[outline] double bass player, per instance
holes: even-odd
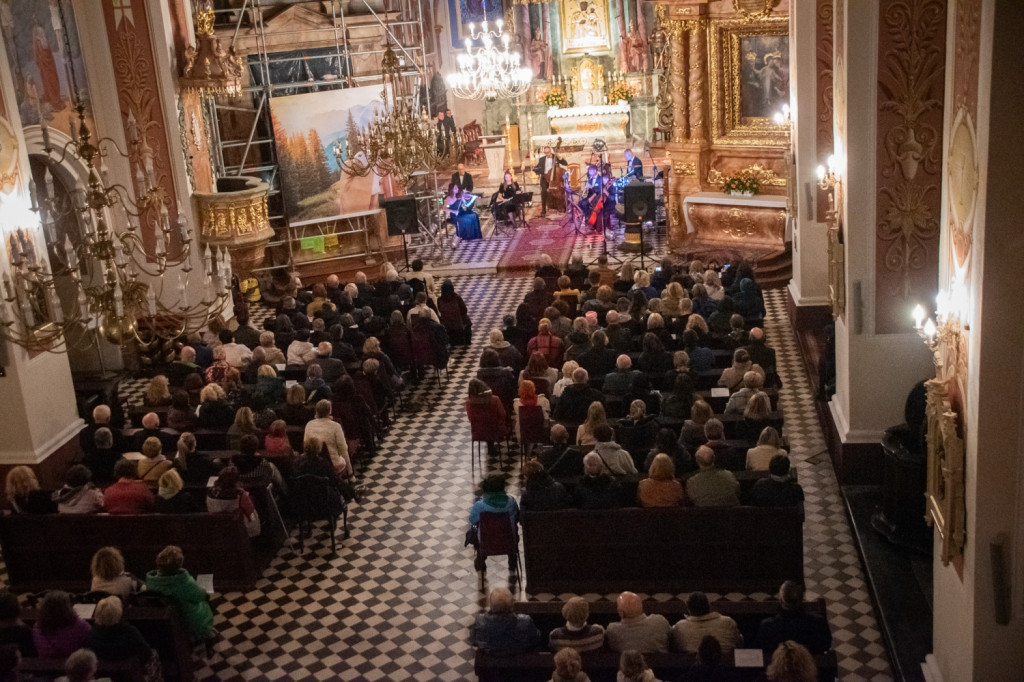
[[[565,166],[566,162],[555,153],[550,145],[544,147],[544,156],[541,157],[538,163],[533,170],[539,176],[540,182],[541,204],[541,216],[545,216],[549,199],[548,194],[549,186],[558,186],[559,178],[556,177],[559,166]]]

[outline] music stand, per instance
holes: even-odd
[[[533,202],[533,192],[520,192],[511,199],[511,205],[508,213],[514,228],[518,228],[515,218],[517,217],[522,221],[521,224],[527,229],[529,229],[528,221],[525,216],[524,206]]]
[[[579,194],[571,188],[569,174],[567,171],[563,177],[563,183],[565,211],[565,215],[562,221],[561,227],[565,228],[569,228],[577,235],[582,234],[583,214],[582,210],[578,204]]]
[[[602,250],[601,255],[604,256],[608,263],[614,263],[620,265],[625,262],[616,256],[609,254],[607,244],[608,239],[609,219],[608,213],[602,208],[597,220],[600,223],[602,231]],[[586,264],[589,267],[598,262],[598,257]]]

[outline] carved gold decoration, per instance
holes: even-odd
[[[218,192],[209,194],[199,193],[192,194],[196,202],[201,241],[214,247],[226,247],[231,254],[233,270],[243,275],[247,274],[262,262],[266,244],[274,233],[269,223],[267,200],[268,185],[253,178],[233,177],[218,179]]]
[[[675,174],[683,176],[695,176],[697,172],[696,162],[676,162],[673,166],[673,170]]]
[[[608,3],[589,0],[560,0],[559,4],[563,54],[598,54],[608,52],[611,48],[608,11]]]
[[[666,17],[666,7],[662,3],[655,6],[656,24],[655,32],[659,32],[663,35],[666,42],[664,52],[667,52],[668,61],[663,67],[658,75],[658,94],[655,102],[656,106],[658,126],[661,130],[670,133],[673,129],[674,120],[673,111],[673,93],[670,85],[671,73],[673,69],[674,54],[680,49],[678,45],[679,37]],[[658,65],[656,60],[655,66],[657,70]]]
[[[687,203],[685,211],[693,230],[689,235],[688,241],[704,244],[719,243],[737,244],[742,243],[745,248],[781,249],[784,245],[786,218],[786,212],[772,207],[742,206],[725,204]]]
[[[838,221],[835,215],[835,210],[832,206],[831,194],[829,199],[830,205],[829,211],[834,215],[827,219],[827,242],[829,285],[829,297],[833,318],[837,319],[843,316],[845,312],[846,295],[845,286],[845,252],[841,237]]]
[[[774,171],[756,163],[748,167],[744,168],[737,172],[730,172],[728,175],[715,168],[710,169],[707,179],[708,184],[716,186],[721,185],[728,176],[737,175],[757,178],[759,182],[762,186],[770,186],[785,187],[787,184],[786,178],[778,174]]]
[[[769,17],[774,9],[779,4],[779,0],[733,0],[733,9],[747,21],[752,21]]]
[[[963,269],[967,266],[973,240],[974,219],[980,175],[977,155],[975,127],[970,113],[962,107],[956,114],[951,131],[947,164],[948,200],[950,227],[949,243],[957,268]]]
[[[785,147],[788,143],[788,127],[784,124],[775,124],[770,117],[741,117],[741,64],[746,57],[741,54],[741,39],[751,36],[788,36],[788,17],[771,17],[755,21],[737,20],[718,20],[711,22],[708,44],[710,81],[711,130],[712,141],[718,145],[774,147]]]
[[[0,191],[8,192],[17,185],[19,177],[19,145],[14,129],[6,118],[0,116]]]
[[[706,26],[704,22],[696,21],[690,21],[685,23],[689,36],[688,108],[689,112],[689,140],[694,141],[705,141],[705,106],[704,97],[706,73]]]
[[[672,131],[672,141],[681,143],[685,140],[689,117],[687,110],[687,92],[686,87],[688,54],[685,21],[673,21],[670,29],[671,59],[670,79],[671,85],[669,99],[671,106]]]

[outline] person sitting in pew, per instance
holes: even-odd
[[[147,438],[140,449],[144,457],[135,463],[137,478],[151,491],[156,490],[161,475],[173,467],[173,463],[162,454],[163,446],[162,441],[156,438]],[[108,512],[110,510],[108,498]]]
[[[65,483],[61,488],[53,493],[52,500],[56,504],[58,513],[67,514],[91,514],[103,511],[104,505],[104,494],[92,482],[92,475],[88,468],[78,463],[69,468],[65,475]]]
[[[621,484],[607,472],[606,468],[600,457],[594,451],[585,455],[583,459],[584,476],[579,481],[573,492],[575,506],[581,509],[613,509],[621,507],[622,503],[621,497],[622,493]]]
[[[759,365],[755,365],[751,360],[748,352],[743,348],[737,348],[734,352],[732,366],[724,369],[717,385],[728,388],[731,391],[738,389],[743,382],[744,375],[749,371],[755,371],[761,375],[763,384],[764,371]]]
[[[764,381],[764,376],[752,370],[744,374],[741,388],[731,394],[724,410],[724,414],[728,415],[733,414],[743,414],[749,400],[753,395],[763,387]]]
[[[807,648],[791,640],[787,640],[779,645],[774,652],[766,670],[766,679],[770,682],[814,682],[819,679],[816,662]]]
[[[118,662],[136,659],[147,671],[146,679],[161,679],[155,673],[160,670],[160,660],[155,650],[150,646],[136,627],[123,620],[123,606],[120,598],[116,596],[109,596],[97,602],[93,617],[93,627],[83,645],[101,660]]]
[[[779,507],[798,506],[804,502],[804,494],[801,486],[790,477],[791,466],[789,458],[784,454],[780,454],[773,457],[769,466],[770,478],[759,480],[755,483],[750,492],[750,505],[764,507]]]
[[[229,465],[223,469],[212,487],[208,489],[206,502],[207,510],[212,513],[225,513],[239,514],[243,519],[248,536],[252,538],[259,536],[261,529],[260,518],[249,494],[241,485],[239,472],[236,467]]]
[[[710,405],[702,399],[698,398],[693,404],[690,413],[690,418],[685,421],[680,431],[679,444],[687,449],[689,453],[694,453],[699,446],[707,442],[705,431],[706,424],[713,416],[713,411]]]
[[[554,661],[555,669],[549,682],[592,682],[586,673],[582,672],[582,660],[579,654],[576,650],[569,648],[564,648],[554,655]]]
[[[750,442],[756,442],[764,428],[769,425],[769,417],[771,413],[771,401],[767,394],[762,391],[757,391],[752,395],[743,412],[743,421],[737,425],[736,438]]]
[[[168,545],[158,554],[156,560],[157,568],[147,573],[146,580],[146,589],[169,597],[176,605],[190,639],[194,641],[208,641],[216,635],[213,624],[213,612],[209,604],[209,597],[207,593],[183,567],[184,561],[182,550],[178,546]]]
[[[606,413],[602,402],[596,401],[590,404],[586,414],[586,418],[583,422],[577,429],[576,438],[576,445],[583,447],[590,447],[595,445],[597,441],[595,432],[598,426],[608,424]]]
[[[614,430],[609,424],[605,423],[597,426],[594,430],[595,445],[593,450],[609,473],[623,475],[637,473],[636,467],[630,454],[614,441]]]
[[[57,678],[56,682],[93,682],[97,680],[98,664],[98,658],[94,652],[86,648],[82,648],[70,653],[64,665],[65,675]],[[104,678],[101,682],[104,682],[110,678]]]
[[[583,472],[583,463],[584,451],[578,448],[570,446],[568,430],[561,424],[554,424],[550,431],[550,437],[551,445],[543,449],[539,458],[541,463],[552,477],[560,477],[581,476]]]
[[[734,650],[741,642],[740,634],[736,622],[730,617],[711,611],[709,600],[703,592],[695,591],[690,594],[686,601],[688,614],[674,625],[672,630],[674,650],[691,654],[697,653],[704,637],[712,635],[720,645],[722,653],[728,653]]]
[[[172,394],[171,406],[168,410],[166,419],[167,427],[180,433],[186,431],[190,431],[194,429],[197,423],[197,417],[194,410],[189,403],[189,397],[187,392],[183,390],[175,390]]]
[[[814,654],[826,653],[832,646],[832,637],[828,622],[819,616],[805,612],[804,606],[805,589],[799,581],[787,580],[781,586],[777,596],[780,603],[780,611],[777,615],[762,621],[752,646],[761,649],[765,652],[772,652],[789,639],[805,647]]]
[[[747,450],[747,469],[755,471],[769,471],[770,463],[777,454],[785,456],[789,454],[783,449],[783,440],[776,429],[772,427],[765,427],[758,436],[757,446]]]
[[[589,371],[581,367],[572,372],[572,384],[565,386],[560,397],[554,408],[553,416],[557,419],[572,423],[582,423],[587,417],[589,409],[595,402],[601,404],[604,400],[603,394],[589,385]]]
[[[514,656],[534,649],[540,644],[541,634],[530,616],[513,612],[514,602],[511,592],[503,587],[491,591],[488,600],[488,610],[478,614],[470,628],[470,643],[483,652],[504,656]]]
[[[665,617],[659,614],[645,614],[642,600],[637,594],[627,591],[620,594],[617,600],[617,609],[620,620],[609,624],[606,630],[606,644],[611,651],[619,653],[629,651],[644,653],[668,653],[671,628]]]
[[[617,682],[659,682],[652,671],[647,664],[643,656],[640,652],[633,650],[628,650],[623,652],[620,657],[619,668],[616,678]]]
[[[174,460],[174,466],[184,482],[191,485],[201,484],[205,486],[210,477],[216,474],[218,470],[211,459],[205,454],[197,452],[197,442],[194,434],[189,431],[180,435],[177,445],[177,454]]]
[[[235,412],[231,404],[227,401],[224,389],[219,384],[211,383],[204,387],[200,393],[200,403],[196,411],[199,426],[205,428],[226,429],[233,423]]]
[[[716,468],[715,451],[706,445],[702,445],[697,449],[695,458],[700,471],[686,481],[686,493],[688,498],[693,505],[699,507],[739,506],[739,484],[732,472],[727,470]]]
[[[151,378],[143,396],[143,405],[147,407],[163,407],[168,406],[171,402],[171,396],[169,388],[169,381],[166,375],[159,374]]]
[[[188,375],[196,373],[202,374],[202,368],[196,363],[196,350],[190,346],[183,346],[179,353],[179,359],[173,361],[169,366],[167,370],[167,376],[170,382],[177,386],[183,385],[185,380]]]
[[[679,373],[674,377],[673,390],[662,402],[661,417],[670,420],[684,420],[690,415],[693,404],[696,398],[693,379],[686,373]]]
[[[154,412],[149,412],[142,417],[141,424],[141,429],[135,432],[132,437],[131,446],[137,451],[141,451],[143,443],[150,437],[155,437],[164,447],[172,447],[177,438],[177,434],[169,429],[161,428],[160,423],[160,416]]]
[[[718,639],[711,635],[705,635],[701,640],[697,648],[697,659],[695,664],[689,668],[682,679],[682,682],[729,682],[735,678],[732,674],[732,670],[726,668],[722,665],[723,651]]]
[[[643,471],[649,472],[654,459],[659,454],[666,454],[672,462],[676,473],[686,473],[698,470],[693,458],[688,450],[679,443],[674,431],[670,428],[662,427],[656,435],[654,446],[647,456],[643,464]]]
[[[637,498],[639,505],[643,507],[677,507],[685,504],[685,494],[680,481],[675,478],[675,467],[670,457],[664,453],[659,453],[654,459],[650,467],[648,477],[639,481],[638,487]]]
[[[14,647],[25,657],[36,657],[36,650],[33,638],[32,629],[21,620],[21,610],[18,597],[7,589],[2,589],[0,593],[0,648]]]
[[[119,597],[126,600],[141,589],[143,583],[125,570],[125,560],[118,547],[103,547],[96,551],[92,558],[90,567],[91,573],[91,581],[90,592],[102,592]]]
[[[616,360],[616,370],[606,375],[604,381],[602,389],[605,394],[621,396],[628,394],[631,390],[635,379],[640,375],[639,371],[632,369],[632,362],[629,356],[625,354],[620,354]]]
[[[597,650],[603,646],[605,632],[603,626],[596,624],[588,624],[589,612],[589,604],[583,597],[572,597],[564,605],[561,612],[566,621],[565,626],[553,629],[549,635],[549,648],[553,651],[557,652],[564,649],[574,650],[578,653]]]
[[[710,448],[714,453],[717,466],[730,471],[739,471],[745,469],[745,452],[738,449],[725,440],[723,422],[716,418],[711,418],[705,424],[704,429],[706,440],[704,446]]]
[[[171,469],[163,474],[159,480],[158,491],[154,504],[155,513],[172,514],[178,514],[199,512],[200,508],[193,497],[188,492],[183,492],[184,484],[182,479],[177,470]]]
[[[707,346],[703,344],[697,332],[692,329],[687,329],[683,332],[682,339],[683,348],[687,353],[690,361],[689,366],[690,370],[697,373],[703,372],[714,368],[714,353]]]
[[[41,490],[39,482],[32,469],[24,465],[20,465],[13,468],[8,472],[5,483],[5,493],[11,512],[15,514],[43,514],[56,513],[57,507],[50,494]]]
[[[113,514],[140,514],[152,511],[154,503],[153,494],[143,482],[138,479],[137,473],[138,469],[135,461],[123,459],[118,461],[114,468],[115,483],[111,485],[104,491],[105,507],[107,512]],[[153,449],[152,442],[159,442],[154,439],[145,444],[146,448]]]
[[[524,484],[520,501],[521,510],[547,511],[565,509],[571,506],[572,499],[561,483],[554,480],[537,459],[531,459],[522,466],[522,473]]]
[[[63,658],[82,647],[91,630],[89,624],[77,615],[72,607],[69,593],[59,590],[49,590],[43,597],[39,604],[37,621],[33,627],[33,639],[38,656],[45,658]]]

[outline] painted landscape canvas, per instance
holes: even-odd
[[[394,195],[395,189],[390,180],[371,173],[365,177],[352,177],[341,172],[340,165],[350,158],[365,159],[365,155],[359,146],[355,133],[369,125],[377,112],[383,111],[380,86],[367,86],[271,98],[270,103],[284,198],[292,222],[334,217],[378,208],[380,200]]]

